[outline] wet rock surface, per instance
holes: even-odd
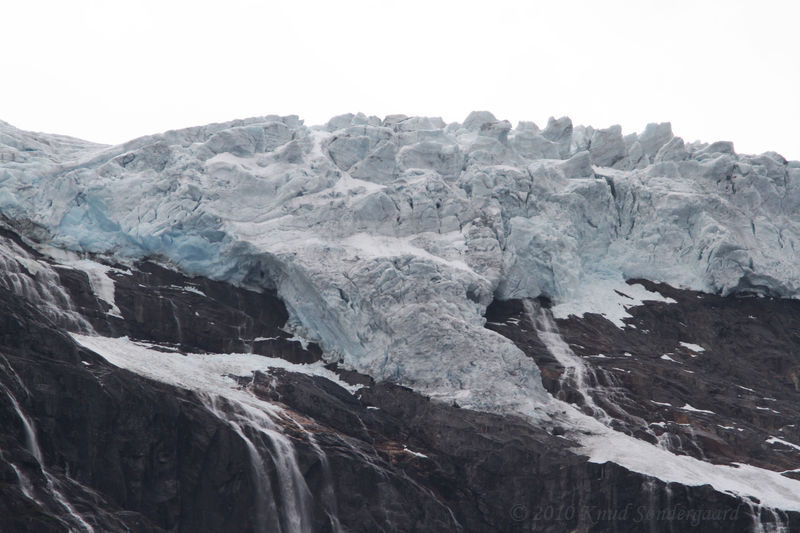
[[[111,273],[115,286],[115,302],[121,313],[120,318],[107,314],[107,305],[96,299],[86,273],[73,269],[58,269],[62,282],[83,315],[88,317],[98,333],[114,336],[123,336],[170,345],[185,351],[201,351],[217,353],[233,352],[254,353],[281,357],[296,363],[309,363],[321,359],[321,351],[314,342],[304,350],[302,343],[285,330],[288,314],[285,307],[273,290],[251,291],[201,277],[189,277],[149,261],[140,261],[131,268],[121,268]]]
[[[276,430],[287,439],[292,453],[281,455],[275,442],[227,422],[218,412],[234,409],[223,402],[213,411],[201,394],[150,380],[109,364],[105,359],[75,343],[66,330],[75,322],[51,317],[29,299],[42,291],[16,292],[0,289],[0,531],[39,533],[75,531],[131,532],[384,531],[453,532],[671,531],[749,531],[752,527],[751,509],[739,499],[705,486],[670,485],[612,464],[590,464],[556,426],[534,427],[519,417],[472,411],[434,400],[392,383],[375,383],[371,378],[330,365],[344,381],[363,385],[354,394],[328,379],[279,369],[239,377],[237,385],[280,409]],[[150,262],[110,269],[117,317],[84,270],[51,263],[70,302],[70,312],[80,314],[99,334],[128,337],[165,350],[164,357],[182,357],[174,352],[254,352],[304,364],[321,358],[317,348],[293,339],[285,330],[287,311],[275,293],[249,291],[201,278],[191,278]],[[594,346],[619,346],[637,357],[606,350],[608,357],[644,358],[646,349],[661,351],[662,345],[608,325],[599,317],[561,321],[565,338],[574,345],[580,342],[588,359]],[[518,301],[493,303],[487,315],[491,326],[510,338],[543,369],[544,385],[559,395],[559,369],[536,336],[525,330]],[[762,324],[761,336],[779,339],[758,364],[783,369],[791,370],[791,357],[781,354],[792,336],[793,306],[780,301],[748,298],[746,312],[772,319],[768,305],[789,305],[773,312],[789,322],[775,322],[783,338]],[[294,463],[308,492],[307,520],[298,529],[289,521],[292,504],[282,473],[288,456]],[[639,333],[652,321],[661,323],[663,347],[670,345],[669,328],[685,317],[647,306],[634,313]],[[676,339],[702,344],[709,353],[695,358],[683,353],[687,365],[727,345],[701,335]],[[656,399],[675,402],[689,385],[672,377],[675,383]],[[779,411],[793,400],[790,374],[784,388],[773,393]],[[729,374],[754,390],[767,385],[745,371]],[[630,402],[645,401],[646,383],[632,380]],[[780,420],[764,413],[748,423],[765,431]],[[762,462],[776,467],[793,457],[778,448]],[[30,264],[18,273],[34,285],[45,276]],[[256,475],[252,445],[258,450],[267,484]],[[719,315],[722,321],[736,327],[736,305],[730,304],[730,315]],[[800,528],[797,513],[779,516],[791,528]],[[49,264],[22,240],[15,241],[20,250]],[[718,314],[728,300],[710,298],[706,303]],[[702,312],[704,299],[692,293],[684,298]],[[269,345],[255,339],[276,336]],[[785,440],[798,442],[784,430]]]
[[[676,303],[650,302],[630,309],[624,328],[619,328],[597,313],[557,320],[562,337],[590,369],[595,401],[616,419],[614,427],[654,443],[659,440],[674,452],[721,464],[747,463],[795,476],[800,456],[800,301],[746,296],[723,297],[679,289],[642,280],[631,280],[676,301]],[[553,394],[581,406],[583,400],[570,384],[561,381],[563,368],[540,342],[520,300],[493,303],[487,311],[487,327],[507,336],[536,361],[542,371],[544,385]]]

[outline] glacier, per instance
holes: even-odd
[[[493,299],[546,297],[567,313],[600,312],[604,301],[618,301],[615,290],[623,281],[642,278],[715,294],[752,294],[796,298],[800,292],[800,270],[795,266],[800,236],[800,163],[770,152],[759,155],[736,154],[730,142],[688,143],[673,134],[670,123],[649,124],[643,133],[624,135],[619,125],[603,129],[573,125],[569,118],[551,119],[543,130],[530,121],[513,125],[486,112],[473,112],[460,124],[429,117],[341,115],[320,126],[307,126],[296,116],[267,116],[172,131],[109,147],[57,135],[26,132],[0,121],[0,212],[38,242],[84,254],[105,254],[120,263],[153,256],[187,271],[254,289],[275,288],[286,303],[297,334],[321,343],[326,358],[383,380],[391,380],[465,407],[536,415],[548,401],[536,364],[507,339],[484,328],[484,311]],[[617,310],[610,319],[621,326],[624,313]]]

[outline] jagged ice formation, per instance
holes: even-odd
[[[276,287],[288,306],[297,329],[322,344],[328,356],[376,378],[395,380],[425,393],[480,409],[533,412],[547,399],[536,365],[508,340],[484,328],[483,312],[493,298],[528,298],[543,295],[574,312],[592,311],[625,279],[644,278],[713,293],[751,292],[795,298],[800,291],[800,270],[794,265],[800,240],[800,162],[788,162],[775,152],[754,156],[735,154],[731,143],[687,143],[673,135],[669,124],[650,124],[643,133],[623,136],[621,128],[574,127],[568,118],[551,119],[543,131],[531,122],[514,127],[486,112],[474,112],[461,124],[426,117],[343,115],[320,127],[307,127],[296,117],[263,117],[168,132],[109,147],[58,136],[24,132],[0,122],[0,211],[11,219],[31,221],[29,233],[62,248],[109,254],[121,260],[158,255],[187,271],[255,288]]]

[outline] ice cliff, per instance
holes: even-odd
[[[617,125],[603,130],[573,125],[569,118],[551,119],[543,130],[529,122],[513,126],[487,112],[472,112],[461,125],[427,117],[343,115],[322,126],[308,127],[296,117],[269,116],[168,132],[109,147],[60,136],[24,132],[0,121],[0,212],[11,219],[30,221],[28,235],[58,247],[112,255],[119,261],[158,255],[186,271],[247,286],[276,288],[289,308],[297,331],[321,343],[329,356],[379,379],[390,379],[467,407],[532,412],[546,397],[536,365],[510,341],[483,327],[485,307],[494,299],[545,296],[577,312],[588,311],[624,279],[643,278],[713,293],[747,292],[793,298],[800,294],[800,270],[795,266],[800,236],[800,163],[771,152],[755,156],[735,154],[731,142],[687,143],[672,133],[670,124],[650,124],[643,133],[624,135]]]

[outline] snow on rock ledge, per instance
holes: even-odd
[[[121,259],[159,254],[187,271],[250,286],[276,286],[301,330],[353,368],[473,407],[531,412],[546,397],[536,366],[509,341],[483,328],[483,310],[493,298],[547,296],[576,313],[590,311],[598,291],[584,299],[585,287],[612,287],[625,279],[644,278],[710,292],[747,291],[795,298],[800,291],[800,273],[794,264],[800,242],[800,164],[771,153],[754,156],[736,155],[730,143],[688,144],[673,135],[669,124],[650,125],[643,134],[622,136],[620,128],[573,127],[569,118],[552,119],[543,131],[530,122],[514,128],[486,112],[472,113],[463,125],[435,119],[394,115],[383,120],[358,114],[336,117],[322,127],[307,127],[296,117],[262,117],[167,132],[109,148],[59,136],[27,133],[0,122],[0,208],[6,216],[43,225],[52,244],[70,249],[114,254]]]

